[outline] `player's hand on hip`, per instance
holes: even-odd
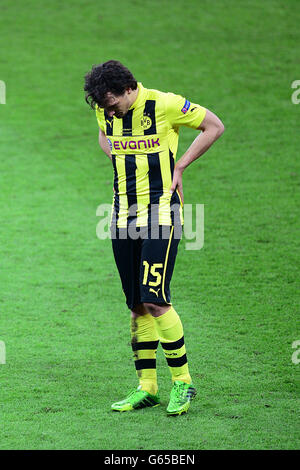
[[[184,202],[183,188],[182,179],[182,173],[184,172],[175,166],[174,170],[173,177],[172,185],[170,189],[170,193],[173,193],[176,189],[178,190],[181,201],[182,206]]]

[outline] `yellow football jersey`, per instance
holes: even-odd
[[[106,135],[110,146],[114,171],[114,190],[113,215],[112,220],[118,228],[125,227],[134,219],[137,227],[147,226],[155,222],[161,225],[173,225],[175,218],[183,223],[181,202],[177,190],[171,196],[170,191],[178,145],[179,129],[182,125],[198,129],[205,116],[207,110],[199,105],[191,102],[179,95],[144,88],[142,84],[138,83],[139,92],[136,100],[123,118],[109,117],[103,108],[96,107],[96,115],[100,128]]]

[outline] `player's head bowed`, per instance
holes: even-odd
[[[86,102],[94,109],[97,104],[100,107],[105,107],[105,100],[108,92],[118,96],[120,96],[124,94],[127,89],[137,90],[137,81],[129,70],[122,64],[119,61],[111,60],[101,64],[93,66],[91,71],[85,75],[85,82],[84,91],[86,92],[85,97]]]

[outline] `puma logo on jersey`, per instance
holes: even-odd
[[[160,287],[156,292],[154,289],[150,288],[149,291],[150,292],[152,292],[156,294],[156,295],[158,299],[158,294],[160,290]]]

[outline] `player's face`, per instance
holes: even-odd
[[[104,108],[106,111],[109,117],[113,117],[114,115],[118,118],[120,118],[124,117],[131,105],[130,94],[131,96],[131,90],[126,90],[124,94],[122,95],[115,95],[112,93],[108,92],[106,96],[106,100]]]

